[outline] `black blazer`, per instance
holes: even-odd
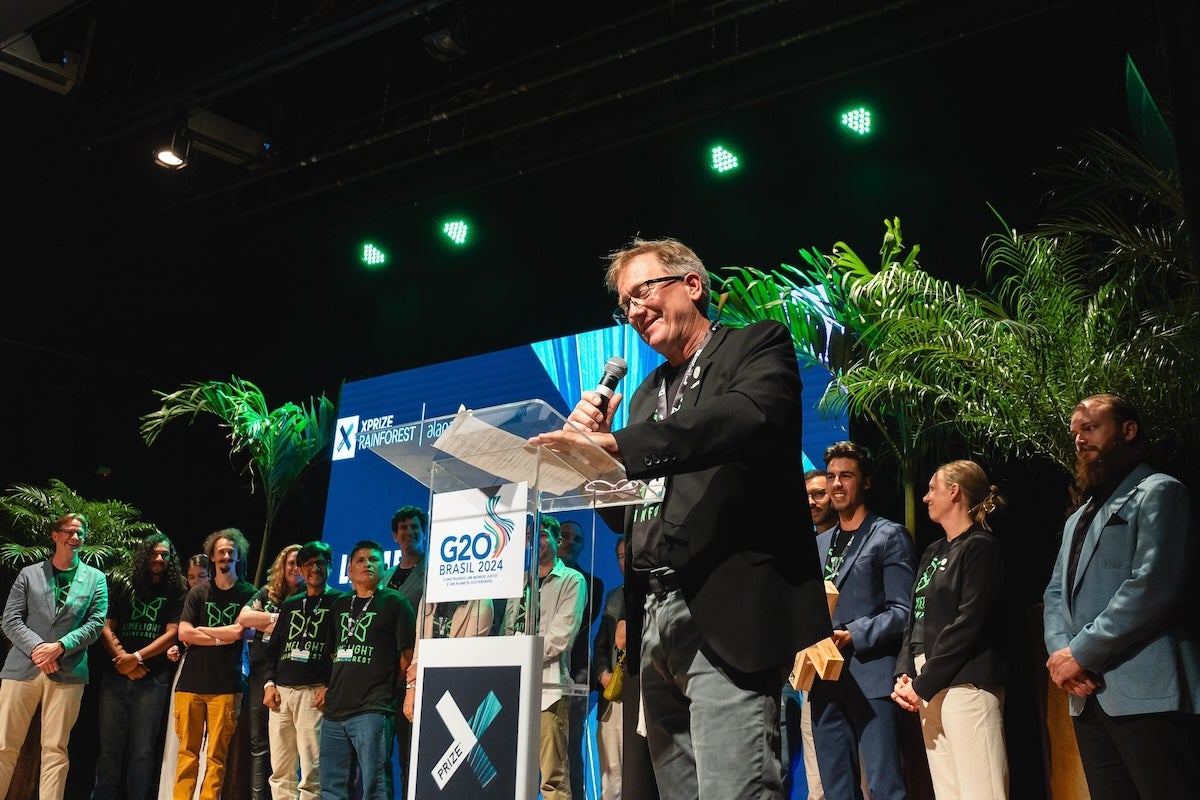
[[[671,559],[693,618],[717,656],[740,671],[755,672],[792,665],[796,652],[830,635],[831,630],[809,514],[801,499],[804,485],[801,452],[802,413],[799,372],[789,331],[779,322],[766,321],[737,330],[718,327],[688,375],[680,409],[663,421],[652,421],[664,366],[653,371],[632,395],[628,426],[614,433],[630,478],[668,477],[661,518]],[[631,567],[626,572],[626,608],[631,645],[640,634],[640,615],[647,587]],[[633,507],[625,507],[625,533],[631,530]],[[627,650],[627,666],[634,650]]]

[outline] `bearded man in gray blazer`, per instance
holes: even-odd
[[[63,799],[69,767],[67,744],[78,715],[83,692],[88,680],[87,648],[98,639],[106,621],[107,589],[104,573],[79,561],[78,551],[87,536],[87,520],[82,514],[68,513],[54,522],[51,532],[54,548],[51,558],[20,570],[3,611],[3,631],[12,644],[0,674],[0,798],[7,794],[17,760],[35,710],[41,705],[41,763],[40,796],[43,800]]]
[[[1194,797],[1200,782],[1200,637],[1197,633],[1193,585],[1197,561],[1197,522],[1188,490],[1180,481],[1145,464],[1145,435],[1137,409],[1117,395],[1103,394],[1084,399],[1074,409],[1070,425],[1077,453],[1077,481],[1084,504],[1066,521],[1060,552],[1044,596],[1044,634],[1051,680],[1070,693],[1070,712],[1092,800],[1145,800],[1170,797]]]

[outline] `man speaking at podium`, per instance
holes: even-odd
[[[611,255],[605,283],[620,299],[613,318],[629,325],[665,360],[633,393],[626,428],[612,432],[613,416],[623,396],[585,392],[564,429],[533,437],[530,442],[553,449],[581,443],[583,428],[591,440],[624,464],[629,477],[663,489],[662,501],[627,507],[604,518],[630,542],[625,586],[628,636],[627,665],[637,664],[645,715],[644,726],[659,793],[664,798],[780,798],[782,787],[779,741],[780,688],[797,652],[831,634],[814,537],[796,535],[796,487],[803,485],[801,458],[802,413],[798,367],[788,329],[776,322],[762,322],[734,331],[708,319],[711,279],[696,253],[676,240],[638,240]],[[630,754],[639,703],[626,703],[626,751]],[[638,797],[628,759],[624,797]]]

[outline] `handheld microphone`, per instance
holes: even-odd
[[[613,356],[606,362],[603,375],[595,391],[600,395],[599,409],[602,413],[606,413],[607,405],[615,390],[621,378],[625,376],[628,370],[627,362],[621,356]]]

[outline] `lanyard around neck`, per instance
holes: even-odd
[[[668,382],[665,374],[661,381],[657,399],[656,419],[661,420],[678,410],[681,406],[684,393],[689,377],[699,357],[715,331],[721,326],[721,322],[713,322],[700,345],[687,364],[682,373],[671,404],[668,409],[666,402],[668,387]]]

